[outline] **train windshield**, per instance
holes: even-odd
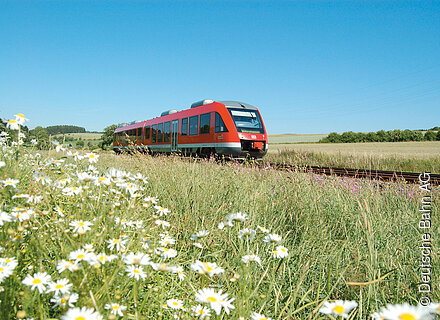
[[[264,130],[261,119],[258,112],[253,110],[239,109],[228,109],[236,126],[238,132],[249,133],[259,133],[263,134]]]

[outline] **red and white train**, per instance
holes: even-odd
[[[229,156],[236,158],[250,157],[255,158],[261,158],[267,153],[268,145],[267,133],[261,116],[257,108],[245,103],[234,101],[223,101],[203,100],[192,104],[190,109],[181,111],[171,110],[162,113],[160,117],[145,121],[139,121],[117,128],[114,133],[114,143],[113,148],[117,153],[126,150],[136,149],[140,151],[153,153],[157,152],[166,153],[179,152],[187,155],[191,154],[206,155],[215,154]]]

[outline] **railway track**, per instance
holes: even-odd
[[[396,181],[394,182],[402,181],[415,184],[421,184],[419,176],[424,180],[426,180],[422,173],[394,171],[370,170],[366,169],[344,168],[331,167],[311,166],[304,166],[304,167],[273,163],[268,165],[275,169],[289,171],[299,170],[297,171],[311,172],[317,174],[343,176],[355,178],[385,181]],[[440,185],[440,174],[430,174],[430,185]]]

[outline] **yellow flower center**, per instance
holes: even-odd
[[[4,268],[2,267],[0,267],[0,272],[4,271]]]
[[[120,308],[120,306],[119,305],[115,305],[111,307],[113,308],[112,309],[116,310]]]
[[[340,314],[344,312],[345,310],[346,309],[342,306],[336,305],[338,306],[335,306],[333,310],[336,312],[334,313]]]
[[[138,274],[141,272],[137,269],[134,269],[133,272]]]
[[[64,298],[65,297],[61,298],[60,302],[63,304],[66,303],[66,299]]]
[[[217,299],[214,297],[208,297],[206,300],[209,302],[217,302]]]
[[[414,320],[418,319],[412,314],[406,313],[399,315],[399,319],[402,320]]]
[[[59,284],[55,286],[56,289],[60,289],[64,287],[64,285],[60,284]]]
[[[77,259],[83,259],[85,256],[86,255],[80,254],[77,256]]]
[[[75,320],[86,320],[86,318],[82,316],[79,316],[74,319]]]
[[[34,279],[32,283],[35,284],[40,284],[42,281],[39,279]]]
[[[21,113],[20,113],[16,115],[17,117],[24,118],[24,115]]]
[[[84,222],[79,222],[79,226],[84,226]]]
[[[201,310],[198,310],[199,315],[200,314],[204,314],[205,313],[203,309],[199,309]]]
[[[178,304],[178,302],[173,302],[173,305],[177,306]]]

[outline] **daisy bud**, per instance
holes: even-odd
[[[108,317],[109,320],[113,320],[117,319],[116,316],[117,315],[112,314],[111,313]]]
[[[18,319],[22,319],[26,317],[26,312],[22,310],[18,311],[16,316]]]
[[[10,236],[11,235],[15,234],[15,231],[12,229],[8,229],[7,232]]]
[[[20,226],[16,229],[20,232],[23,232],[24,230],[25,229],[21,226]]]

